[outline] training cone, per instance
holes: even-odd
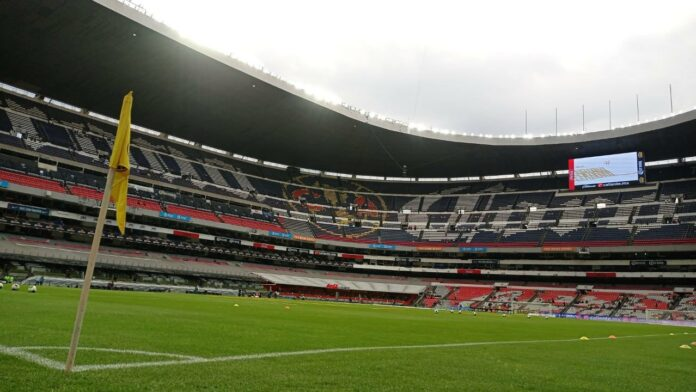
[[[614,340],[612,339],[616,339],[616,336],[612,335],[611,335],[607,338]]]
[[[668,335],[672,336],[675,336],[675,333],[671,333]]]
[[[691,343],[692,346],[696,346],[696,341],[692,342]]]
[[[579,339],[582,340],[586,340],[584,341],[589,340],[589,338],[585,336],[583,336]]]
[[[239,307],[239,305],[238,304],[234,304],[234,307]]]
[[[288,306],[283,307],[288,310],[291,308]]]
[[[691,346],[690,346],[686,344],[679,346],[680,348],[685,349],[691,349]]]

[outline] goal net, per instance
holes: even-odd
[[[528,314],[549,315],[554,313],[554,307],[552,304],[540,302],[525,302],[503,301],[488,301],[478,304],[476,310],[507,313],[516,314]]]
[[[538,302],[510,302],[511,312],[515,314],[545,315],[550,315],[554,313],[555,308],[552,304],[548,303]]]

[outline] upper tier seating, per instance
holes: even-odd
[[[457,197],[442,197],[437,200],[427,208],[427,211],[432,212],[453,212],[457,203],[458,199]]]
[[[92,139],[85,135],[84,132],[72,132],[71,135],[75,139],[77,143],[76,147],[81,151],[93,157],[99,157],[99,152],[93,142]]]
[[[25,147],[23,142],[22,139],[8,133],[0,132],[0,143],[16,147],[23,148]],[[0,113],[4,113],[1,110]]]
[[[621,194],[617,192],[615,193],[611,193],[591,194],[586,196],[585,199],[584,205],[589,206],[594,206],[600,203],[603,203],[608,205],[617,204]]]
[[[547,207],[553,197],[553,192],[532,192],[534,193],[519,194],[517,199],[516,208],[525,208],[533,206],[541,208]]]
[[[495,194],[488,208],[490,210],[509,210],[514,206],[518,199],[518,194]]]
[[[69,186],[70,194],[81,197],[101,201],[103,195],[102,191],[87,187],[75,185]],[[140,198],[129,195],[127,199],[127,205],[132,208],[138,208],[156,211],[161,211],[161,207],[160,204],[154,201]]]
[[[135,165],[148,169],[152,168],[148,160],[140,149],[134,146],[130,147],[131,156],[131,160],[134,160]]]
[[[532,246],[537,246],[540,242],[544,234],[545,230],[512,229],[506,229],[504,233],[500,239],[501,242],[505,242],[514,243],[519,246],[525,245]]]
[[[425,220],[429,217],[431,228],[424,231],[418,240],[418,232],[410,232],[399,229],[398,225],[390,226],[385,224],[385,228],[375,230],[366,224],[363,228],[329,225],[330,231],[323,230],[319,237],[352,242],[383,243],[410,245],[419,241],[427,243],[438,242],[447,243],[478,244],[486,246],[513,246],[524,247],[564,245],[583,246],[619,246],[633,244],[657,245],[667,243],[696,242],[696,231],[691,224],[671,225],[646,225],[637,227],[634,239],[631,233],[632,227],[610,227],[602,226],[586,228],[570,227],[529,228],[523,230],[518,222],[528,213],[520,211],[507,211],[509,212],[485,213],[482,221],[500,225],[499,219],[503,219],[504,229],[482,230],[462,236],[460,232],[448,232],[449,224],[459,216],[455,213],[451,221],[446,214],[421,215]],[[169,192],[163,192],[158,194],[145,196],[170,201],[179,205],[194,207],[183,211],[173,212],[215,222],[221,221],[211,210],[230,215],[249,216],[248,210],[235,208],[230,205],[200,198],[181,195],[172,198]],[[103,186],[103,177],[90,175],[60,168],[53,176],[70,183],[71,193],[78,196],[96,199],[101,198],[101,193],[91,188]],[[12,172],[15,178],[21,178],[23,184],[39,188],[45,186],[59,190],[64,185],[54,180]],[[22,160],[17,157],[17,162],[2,160],[3,164],[34,173],[39,173],[35,162]],[[129,197],[129,206],[161,211],[158,201],[140,201],[133,197]],[[542,218],[558,216],[551,211],[545,211]],[[687,205],[692,203],[684,203],[685,208],[677,211],[692,211]],[[330,222],[332,218],[319,216],[318,219]],[[410,216],[415,222],[420,215],[415,214]],[[283,229],[276,225],[270,228],[275,231]],[[176,205],[171,211],[177,211]],[[420,223],[425,226],[427,220]],[[587,210],[580,210],[587,215]],[[88,183],[89,187],[81,186]]]
[[[683,196],[685,200],[696,199],[696,180],[689,180],[691,181],[667,182],[663,183],[662,187],[660,200],[666,201],[671,199],[672,196],[684,195]]]
[[[0,111],[0,131],[4,131],[8,132],[12,130],[13,128],[12,124],[8,116],[5,111],[1,110]]]
[[[65,193],[65,188],[59,182],[38,177],[20,174],[18,173],[4,170],[0,170],[0,180],[5,180],[11,183],[15,183],[19,185],[42,189],[49,191]]]
[[[558,196],[554,197],[549,206],[549,207],[553,208],[566,207],[577,207],[582,205],[584,200],[584,196],[577,196],[572,194],[568,195]]]
[[[138,208],[156,211],[161,211],[162,209],[160,204],[154,201],[135,197],[131,197],[129,196],[127,200],[128,206],[134,208]]]
[[[621,193],[621,203],[627,204],[629,203],[633,204],[640,203],[646,203],[650,202],[655,201],[657,194],[656,190],[648,190],[646,191],[630,191]]]
[[[626,245],[631,235],[631,228],[617,228],[595,227],[589,229],[584,239],[585,242],[590,242],[597,246],[601,246]]]
[[[547,229],[546,236],[544,242],[545,245],[553,245],[566,243],[571,242],[581,242],[587,229],[583,228],[571,228],[553,227]]]
[[[181,169],[179,165],[176,160],[172,157],[166,154],[158,154],[158,156],[165,165],[167,170],[166,172],[177,175],[181,175]]]
[[[363,228],[332,225],[331,230],[320,230],[323,237],[358,242],[404,244],[440,242],[500,246],[588,245],[593,246],[651,245],[696,242],[696,231],[690,222],[696,221],[696,179],[669,181],[632,188],[572,193],[557,190],[566,186],[561,178],[521,179],[499,181],[438,184],[421,183],[386,183],[302,175],[292,179],[286,172],[232,159],[135,132],[132,149],[133,175],[143,182],[151,182],[147,178],[184,187],[162,187],[142,201],[144,208],[160,211],[160,200],[184,209],[182,215],[215,222],[223,220],[217,214],[250,216],[248,207],[235,210],[226,203],[215,204],[201,195],[243,198],[275,208],[274,212],[308,219],[312,213],[320,223],[347,222],[348,218],[363,219]],[[114,126],[71,112],[67,112],[38,101],[0,93],[0,105],[7,104],[8,110],[0,109],[0,145],[30,149],[26,155],[36,155],[34,151],[56,158],[59,166],[49,172],[38,168],[35,161],[14,157],[19,164],[2,160],[2,167],[10,169],[12,183],[64,193],[66,185],[73,195],[97,200],[104,179],[87,173],[96,166],[103,167],[111,146]],[[347,204],[358,204],[361,212],[346,212]],[[671,201],[673,196],[683,196],[684,200],[675,206]],[[72,160],[75,167],[85,167],[85,173],[70,170]],[[421,213],[397,214],[403,207]],[[416,229],[406,231],[398,228],[401,223]],[[194,180],[178,178],[179,174],[190,174]],[[308,204],[287,201],[304,198]],[[599,203],[610,204],[607,208],[594,208]],[[275,231],[284,229],[275,223],[270,223]],[[180,190],[195,197],[176,195]],[[456,226],[458,231],[450,233],[449,226]],[[272,218],[259,217],[262,221],[273,222]],[[665,224],[673,216],[676,224]],[[305,227],[304,235],[315,233]],[[22,139],[14,136],[16,131],[22,134]],[[390,193],[373,195],[370,191]],[[295,181],[288,185],[277,181]],[[161,175],[163,171],[174,175]]]
[[[451,212],[456,209],[475,210],[497,210],[515,208],[523,209],[532,206],[538,207],[591,206],[599,202],[614,203],[638,203],[652,200],[655,192],[651,190],[641,191],[629,191],[623,192],[608,192],[592,193],[587,196],[577,196],[570,194],[553,197],[553,192],[530,192],[526,193],[486,195],[462,202],[463,196],[426,196],[423,205],[423,211],[440,212]],[[30,119],[20,114],[11,113],[12,119],[4,111],[0,123],[5,128],[18,129],[30,136],[33,150],[41,148],[44,153],[70,159],[77,159],[85,163],[99,164],[95,158],[98,152],[108,152],[110,142],[105,142],[103,138],[92,133],[82,134],[77,131],[43,121]],[[133,160],[136,165],[148,169],[180,175],[183,171],[202,181],[218,181],[220,176],[208,175],[209,169],[198,164],[195,159],[222,163],[223,157],[209,158],[204,152],[183,146],[171,144],[169,149],[164,141],[144,135],[134,136]],[[492,184],[431,184],[417,183],[400,185],[396,183],[390,184],[370,183],[364,185],[378,192],[385,188],[398,192],[400,187],[405,187],[404,192],[412,192],[412,188],[419,188],[418,192],[443,191],[442,187],[451,187],[448,192],[487,192],[513,191],[562,187],[558,179],[526,179]],[[275,182],[228,172],[223,178],[231,187],[239,189],[254,189],[260,194],[284,197],[283,186]],[[90,131],[100,133],[107,132],[114,127],[105,123],[97,125],[90,119],[79,116],[74,113],[62,112],[68,120],[62,122],[83,129],[82,125],[87,124]],[[242,162],[234,162],[238,167],[255,175],[262,175],[283,180],[289,180],[275,171]],[[319,177],[304,176],[303,183],[309,177],[313,185],[322,187],[331,186],[345,187],[353,185],[353,180],[330,179]],[[695,187],[694,182],[665,182],[664,192],[686,192],[687,200]],[[410,199],[391,196],[381,196],[387,206],[377,205],[378,209],[399,210]],[[359,196],[349,192],[335,200],[344,205],[355,201]],[[45,104],[17,98],[23,102],[24,112]],[[61,110],[47,107],[52,113],[50,120],[60,121]],[[84,151],[92,156],[73,155],[72,151]],[[67,150],[39,144],[42,140]],[[225,170],[229,170],[233,165],[224,164]],[[322,203],[334,204],[327,200],[318,200]],[[190,162],[178,157],[195,161]]]
[[[97,200],[101,200],[103,196],[103,192],[99,191],[95,189],[76,185],[74,185],[69,187],[70,193],[77,196],[89,199]]]
[[[684,203],[681,203],[676,206],[675,213],[678,214],[687,214],[696,213],[696,202],[688,202]]]
[[[264,221],[261,221],[234,216],[226,215],[222,214],[224,215],[220,215],[220,219],[225,223],[239,226],[248,227],[253,229],[280,232],[286,232],[286,230],[277,224]]]
[[[167,212],[180,215],[198,219],[207,220],[216,222],[220,222],[220,220],[214,213],[176,205],[172,204],[167,204],[166,206]]]
[[[286,229],[291,233],[295,235],[300,235],[306,237],[313,238],[314,234],[308,222],[307,221],[292,219],[287,219],[280,217],[278,222]]]
[[[7,107],[15,111],[25,113],[28,115],[42,119],[48,119],[48,117],[42,108],[46,106],[28,100],[21,97],[13,96],[3,93],[5,102],[7,103]]]
[[[480,231],[475,233],[472,239],[471,238],[471,243],[478,244],[488,244],[497,242],[498,237],[501,235],[499,231]]]
[[[69,133],[65,128],[51,124],[36,120],[32,120],[35,128],[43,138],[45,140],[53,144],[64,147],[69,148],[74,148],[74,145]]]
[[[658,214],[658,213],[660,206],[659,204],[651,204],[647,205],[644,205],[640,206],[638,210],[637,215],[642,216],[647,216],[654,215]]]
[[[688,241],[693,241],[693,239],[685,238],[691,226],[687,224],[672,224],[670,225],[656,225],[638,226],[635,233],[633,243],[636,244],[661,244]]]
[[[190,164],[194,170],[195,171],[195,175],[202,181],[208,182],[210,183],[214,183],[213,179],[212,178],[203,165],[197,162],[190,162]]]
[[[408,232],[400,229],[380,229],[380,235],[381,241],[385,243],[400,244],[411,244],[418,239],[412,235]]]

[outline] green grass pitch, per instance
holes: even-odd
[[[693,391],[696,387],[696,347],[688,350],[678,346],[696,341],[696,329],[608,322],[531,318],[520,315],[505,317],[494,314],[462,314],[424,310],[317,302],[154,293],[92,291],[77,358],[78,372],[69,375],[26,359],[27,354],[54,365],[65,359],[80,290],[42,287],[37,294],[10,291],[6,286],[0,294],[0,391],[80,391],[208,390],[387,391],[443,390],[472,391]],[[20,346],[25,357],[7,353]],[[285,356],[252,354],[293,353]],[[316,351],[348,347],[352,350]],[[154,366],[129,367],[147,362]],[[617,340],[605,339],[616,334]]]

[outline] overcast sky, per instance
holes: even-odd
[[[582,130],[582,104],[585,108],[585,122],[587,131],[608,129],[610,99],[613,126],[636,122],[636,93],[639,97],[641,121],[670,113],[668,85],[672,84],[675,112],[696,106],[696,1],[457,1],[262,1],[232,2],[221,0],[174,1],[170,0],[138,0],[157,19],[178,30],[183,35],[202,44],[263,67],[276,74],[357,107],[411,123],[466,132],[500,134],[524,134],[526,108],[529,134],[554,133],[555,126],[554,108],[558,108],[558,132]]]

